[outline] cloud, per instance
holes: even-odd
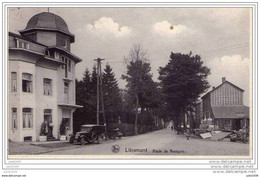
[[[189,28],[187,26],[179,24],[177,25],[170,24],[168,21],[161,21],[163,22],[158,22],[154,24],[153,29],[153,31],[157,34],[164,36],[176,36],[189,33],[191,32]]]
[[[217,57],[212,60],[207,64],[206,64],[210,69],[211,67],[211,74],[208,79],[210,83],[211,86],[217,86],[221,84],[221,78],[225,76],[227,80],[241,88],[245,90],[244,96],[245,100],[244,99],[244,104],[248,105],[249,100],[249,86],[250,74],[249,76],[250,68],[250,62],[249,58],[243,58],[239,55],[230,55],[232,56],[227,56]]]
[[[100,19],[94,22],[94,24],[87,24],[87,29],[92,32],[100,36],[107,37],[112,35],[116,37],[121,37],[129,35],[131,33],[131,29],[129,27],[125,26],[121,26],[113,20],[112,18],[108,17],[101,17]]]
[[[234,55],[230,56],[224,56],[220,58],[216,57],[214,60],[215,64],[218,64],[220,68],[217,69],[223,68],[221,70],[229,72],[239,71],[240,72],[244,72],[244,71],[248,72],[249,66],[249,59],[247,58],[243,58],[239,55]]]

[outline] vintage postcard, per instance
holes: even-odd
[[[222,4],[189,5],[172,3],[167,5],[113,4],[48,4],[7,4],[4,8],[6,24],[5,43],[6,57],[6,91],[7,95],[6,116],[4,122],[6,157],[10,160],[34,160],[41,159],[56,160],[60,159],[75,160],[108,159],[135,160],[142,159],[181,160],[228,159],[235,160],[240,159],[242,163],[251,163],[250,159],[254,159],[255,148],[253,136],[256,127],[255,122],[252,91],[254,86],[252,71],[255,60],[254,19],[254,5]]]

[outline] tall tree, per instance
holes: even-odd
[[[154,82],[152,79],[152,74],[150,73],[151,69],[150,64],[148,60],[147,53],[146,51],[142,49],[141,45],[140,44],[138,45],[133,45],[135,46],[131,49],[128,57],[125,57],[125,61],[127,65],[127,71],[125,75],[122,75],[122,79],[125,79],[127,82],[128,93],[132,98],[133,104],[135,104],[135,134],[138,134],[138,109],[140,106],[141,110],[141,115],[145,107],[147,107],[149,93],[151,93],[154,87]]]
[[[83,75],[83,79],[80,81],[76,80],[76,103],[77,105],[81,105],[84,107],[78,109],[74,112],[73,131],[76,132],[80,130],[80,126],[83,124],[96,123],[96,106],[97,108],[96,102],[97,104],[96,97],[96,92],[97,88],[96,84],[97,78],[97,74],[95,66],[94,66],[91,74],[88,69],[87,67]]]
[[[191,51],[190,54],[171,53],[169,63],[164,67],[160,67],[159,71],[160,77],[159,75],[159,80],[161,80],[162,89],[165,97],[165,101],[167,104],[168,110],[170,114],[173,118],[175,122],[176,127],[174,127],[179,129],[181,125],[185,125],[185,111],[196,102],[200,94],[204,92],[209,88],[209,84],[206,77],[210,74],[210,69],[203,65],[203,61],[201,61],[201,56],[197,55],[192,56]]]
[[[76,110],[73,114],[73,132],[76,132],[80,130],[80,127],[83,123],[83,118],[82,116],[84,112],[84,109],[82,108],[78,108],[80,109],[76,109]],[[76,88],[76,104],[79,105],[84,105],[84,100],[81,95],[85,94],[84,93],[84,86],[82,81],[78,81],[77,78],[75,82]]]
[[[106,115],[107,121],[110,122],[114,122],[112,123],[118,122],[119,117],[121,113],[121,107],[122,103],[118,85],[117,81],[110,65],[108,64],[107,64],[104,70],[103,75],[103,90],[104,100],[104,104]]]
[[[76,80],[76,103],[77,105],[81,105],[84,107],[77,109],[74,113],[74,119],[73,124],[74,122],[73,129],[74,127],[74,132],[79,131],[80,127],[82,124],[86,124],[92,122],[93,116],[93,107],[91,101],[91,96],[92,98],[91,91],[91,83],[89,69],[88,71],[87,67],[84,73],[83,78],[81,81]]]

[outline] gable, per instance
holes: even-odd
[[[228,87],[231,87],[239,91],[244,92],[244,90],[235,85],[228,81],[223,82],[221,85],[220,85],[211,91],[212,92],[213,92],[218,89],[222,87],[226,87],[224,86]]]

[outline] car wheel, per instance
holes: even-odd
[[[97,139],[97,143],[100,144],[104,142],[104,137],[101,135],[99,135]]]
[[[98,137],[96,133],[92,133],[91,138],[93,141],[96,141]]]
[[[81,143],[81,145],[85,145],[86,143],[86,141],[84,137],[82,137],[80,141]]]

